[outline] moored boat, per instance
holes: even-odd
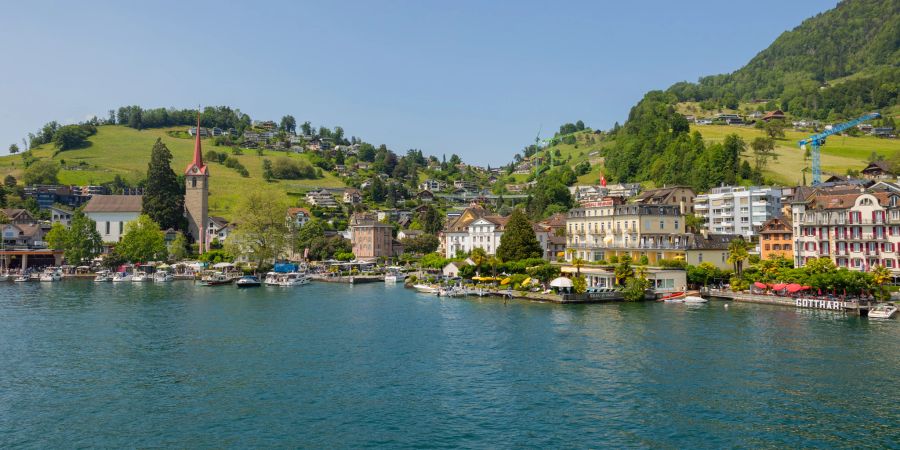
[[[424,293],[435,293],[439,290],[437,288],[424,284],[417,284],[412,287],[419,292]]]
[[[664,296],[659,298],[657,301],[664,301],[662,302],[673,300],[671,301],[678,300],[682,300],[685,298],[686,294],[685,292],[676,292]]]
[[[174,280],[174,276],[170,271],[161,270],[153,274],[152,281],[157,282],[169,282]]]
[[[242,288],[257,287],[261,286],[261,282],[258,277],[250,275],[246,276],[243,276],[237,280],[235,284],[238,288]]]
[[[124,271],[122,272],[116,272],[112,278],[112,282],[130,282],[132,279],[132,274],[128,272]]]
[[[709,301],[699,296],[695,296],[691,295],[692,296],[685,296],[683,300],[684,303],[691,304],[707,303]]]
[[[134,282],[142,282],[153,281],[152,275],[149,274],[143,271],[136,271],[132,277],[131,281]]]
[[[310,283],[310,279],[305,273],[297,272],[291,272],[280,275],[278,285],[281,286],[290,287],[304,285]]]
[[[215,286],[231,284],[235,280],[227,276],[221,272],[216,272],[204,278],[200,281],[202,286]]]
[[[874,307],[869,310],[868,315],[869,318],[880,319],[890,319],[897,313],[898,309],[896,306],[888,304],[884,305],[879,305]]]
[[[402,272],[400,267],[389,267],[385,274],[384,279],[385,283],[392,283],[403,282],[407,276]]]
[[[113,276],[109,271],[105,270],[101,270],[97,272],[96,272],[94,280],[96,282],[111,282],[113,278]]]
[[[60,281],[62,278],[62,271],[58,268],[50,267],[43,271],[40,275],[39,280],[42,282],[51,282]]]

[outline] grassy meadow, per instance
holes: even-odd
[[[47,144],[32,149],[33,155],[40,159],[50,159],[63,163],[65,168],[59,173],[60,183],[81,185],[97,184],[113,180],[116,174],[133,182],[145,177],[152,147],[156,140],[161,139],[173,154],[172,168],[179,175],[192,159],[194,140],[170,136],[167,131],[180,130],[185,127],[157,129],[136,130],[122,126],[100,126],[96,135],[90,138],[91,145],[85,148],[61,152],[55,156],[52,144]],[[243,193],[256,189],[265,189],[293,204],[297,202],[296,197],[315,187],[343,187],[342,180],[325,171],[324,178],[313,180],[281,180],[266,182],[262,177],[262,160],[266,158],[273,159],[285,156],[296,159],[305,159],[306,155],[266,150],[263,156],[258,156],[255,150],[244,149],[244,155],[234,156],[247,168],[250,178],[243,178],[235,171],[217,163],[210,163],[210,213],[230,218],[233,206]],[[20,154],[0,157],[0,178],[10,174],[20,178],[24,167]],[[230,147],[214,147],[211,139],[203,139],[204,152],[211,149],[231,154]]]

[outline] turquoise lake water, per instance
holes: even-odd
[[[294,288],[198,287],[189,282],[120,285],[70,281],[0,285],[0,448],[142,447],[304,447],[308,448],[363,447],[573,448],[596,447],[897,447],[900,434],[900,321],[878,321],[832,313],[781,307],[714,302],[700,307],[655,303],[570,306],[490,299],[439,299],[396,286],[315,284]]]

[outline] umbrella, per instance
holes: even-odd
[[[754,282],[754,286],[760,289],[766,290],[765,289],[767,288],[766,284],[765,284],[761,282]]]
[[[560,288],[569,288],[573,287],[573,282],[569,278],[563,277],[559,277],[551,281],[550,286]]]
[[[786,288],[789,293],[794,293],[799,291],[802,290],[802,286],[798,284],[792,284],[794,283],[787,285]]]
[[[779,283],[772,286],[773,291],[774,290],[779,291],[783,289],[788,285],[784,283]]]
[[[511,282],[511,278],[507,277],[501,281],[501,285],[506,285],[510,283]]]
[[[529,277],[525,279],[521,282],[522,287],[523,286],[527,286],[531,281],[531,278]]]

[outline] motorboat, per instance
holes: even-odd
[[[663,301],[663,302],[671,300],[676,300],[680,299],[683,300],[685,296],[685,292],[676,292],[664,296],[659,298],[658,301]]]
[[[27,282],[32,281],[31,277],[28,274],[24,273],[15,278],[13,282]]]
[[[113,278],[113,276],[109,271],[105,270],[101,270],[101,271],[96,272],[94,280],[96,282],[111,282]]]
[[[275,272],[268,272],[264,278],[263,281],[264,284],[274,286],[278,286],[279,284],[279,278],[280,274]]]
[[[304,285],[310,283],[310,279],[305,273],[297,272],[291,272],[280,275],[278,285],[288,287]]]
[[[396,283],[405,281],[406,276],[401,270],[401,268],[397,267],[389,267],[385,274],[384,279],[385,283]]]
[[[898,309],[895,305],[886,304],[884,305],[879,305],[874,307],[869,310],[868,315],[869,318],[880,319],[890,319],[897,313]]]
[[[40,274],[39,279],[42,282],[53,282],[62,280],[62,273],[60,269],[51,267],[47,269]]]
[[[132,281],[133,276],[132,273],[127,272],[123,271],[124,272],[116,272],[112,278],[112,282],[128,282]]]
[[[161,270],[153,274],[152,281],[157,282],[170,282],[174,280],[174,276],[170,271]]]
[[[250,275],[246,275],[248,276],[243,276],[238,279],[235,284],[238,288],[242,288],[257,287],[261,286],[261,282],[258,277]]]
[[[215,272],[201,280],[201,286],[216,286],[230,284],[235,280],[227,276],[221,272]]]
[[[690,296],[684,296],[683,302],[687,304],[695,304],[706,303],[709,301],[699,296],[688,295]]]
[[[453,287],[449,288],[443,288],[434,293],[438,296],[447,297],[459,297],[467,295],[465,289],[458,287]]]
[[[424,284],[417,284],[412,287],[419,292],[424,293],[428,293],[433,294],[439,291],[438,290],[438,289],[434,287]]]
[[[136,271],[132,277],[132,282],[144,282],[153,281],[153,276],[143,271]]]

